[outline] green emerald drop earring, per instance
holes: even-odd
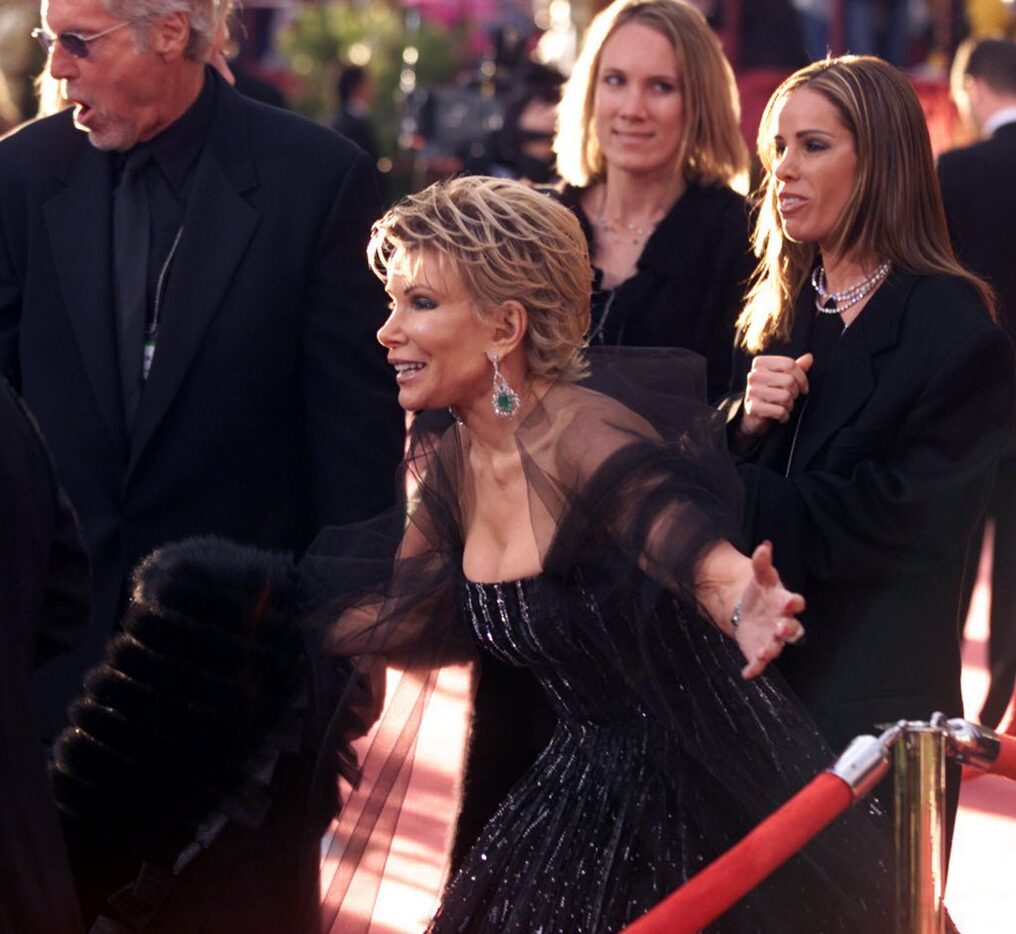
[[[493,408],[496,415],[506,418],[514,418],[518,413],[520,406],[520,397],[512,388],[501,373],[499,367],[499,356],[495,354],[489,357],[493,370],[493,389],[491,399]]]

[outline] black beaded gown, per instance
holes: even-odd
[[[497,810],[453,877],[431,926],[432,932],[615,932],[644,913],[804,786],[833,757],[806,714],[773,673],[745,682],[739,674],[744,660],[735,644],[705,619],[690,587],[697,555],[719,538],[736,536],[736,480],[725,454],[708,443],[713,425],[674,400],[640,415],[596,392],[563,385],[552,389],[516,432],[531,493],[530,513],[543,564],[539,575],[496,584],[466,581],[461,572],[463,514],[469,509],[468,438],[464,428],[451,428],[416,473],[418,494],[400,553],[373,598],[379,622],[355,631],[340,619],[333,641],[338,651],[365,652],[364,639],[382,640],[387,654],[408,653],[417,669],[474,649],[533,672],[559,719],[547,748]],[[887,931],[888,845],[877,814],[863,806],[846,815],[709,929],[746,932]],[[402,807],[399,777],[415,741],[419,699],[394,697],[398,722],[384,722],[370,754],[382,756],[391,779],[382,790],[361,790],[375,805],[375,831],[391,824],[385,813]],[[315,551],[315,561],[328,568],[337,543],[325,540]],[[341,879],[354,875],[362,851],[353,846]],[[333,885],[325,902],[334,907],[344,894]]]

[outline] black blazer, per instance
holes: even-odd
[[[960,260],[995,289],[1000,317],[1011,339],[1016,338],[1016,238],[1012,225],[1016,212],[1016,122],[1011,122],[998,128],[990,138],[970,146],[943,153],[937,165],[951,239]],[[1007,461],[1016,461],[1016,433],[1009,440],[1003,456]]]
[[[896,269],[827,356],[821,394],[799,398],[801,421],[771,428],[741,465],[747,492],[744,525],[749,545],[772,539],[776,563],[787,583],[805,593],[807,639],[783,653],[779,665],[835,748],[843,747],[853,736],[899,718],[928,719],[935,710],[961,715],[959,607],[966,542],[982,511],[1011,415],[1014,359],[1004,333],[992,324],[971,287],[949,277],[920,277]],[[798,357],[808,348],[813,296],[806,288],[789,341],[766,352]],[[727,404],[732,424],[739,417],[742,397],[736,394]],[[734,381],[743,394],[745,371]]]
[[[0,378],[0,568],[0,751],[0,878],[4,879],[0,902],[0,934],[65,934],[82,928],[33,710],[30,686],[30,672],[51,657],[67,650],[87,627],[89,578],[87,558],[79,541],[73,513],[59,489],[39,432],[5,382]]]
[[[54,454],[59,474],[81,518],[95,574],[93,621],[86,644],[74,658],[48,672],[49,727],[58,726],[64,702],[80,690],[80,673],[97,659],[117,616],[124,580],[137,560],[165,542],[204,532],[275,549],[301,549],[324,523],[347,523],[373,514],[394,500],[394,472],[401,454],[402,416],[395,400],[395,387],[374,334],[386,316],[383,290],[367,268],[364,251],[370,223],[380,212],[371,164],[358,149],[327,128],[241,96],[208,69],[216,90],[210,131],[194,170],[183,232],[165,293],[158,348],[133,428],[128,434],[122,416],[111,282],[111,202],[113,154],[95,150],[65,112],[33,123],[0,144],[0,365],[33,407]]]
[[[990,138],[972,145],[945,153],[939,158],[938,170],[950,233],[958,257],[973,271],[987,280],[996,291],[1002,314],[1011,335],[1016,335],[1016,263],[1012,260],[1016,251],[1016,238],[1011,227],[1016,214],[1016,185],[1013,180],[1016,172],[1016,121],[998,128]]]
[[[741,309],[746,283],[754,265],[749,243],[749,218],[745,199],[729,188],[690,184],[644,245],[635,274],[610,292],[601,291],[602,272],[595,270],[591,343],[644,347],[680,347],[697,352],[707,359],[707,392],[709,400],[719,399],[729,388],[736,319]],[[592,251],[595,230],[579,204],[582,190],[567,185],[554,195],[577,214]]]

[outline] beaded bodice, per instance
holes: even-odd
[[[645,715],[636,698],[623,690],[615,668],[605,665],[591,638],[592,632],[602,632],[604,620],[599,600],[590,588],[575,580],[566,583],[547,574],[500,583],[465,582],[462,602],[468,622],[482,649],[508,664],[529,668],[544,688],[558,717],[566,721],[621,727],[645,722]],[[575,619],[585,619],[589,626],[576,626]]]

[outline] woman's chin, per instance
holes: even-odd
[[[802,229],[800,225],[795,224],[791,221],[789,222],[781,222],[781,228],[785,239],[796,244],[802,244],[812,242],[812,238],[808,236],[806,231]]]
[[[398,403],[403,410],[407,412],[415,412],[434,407],[427,404],[422,394],[411,391],[406,389],[400,388],[398,395]]]

